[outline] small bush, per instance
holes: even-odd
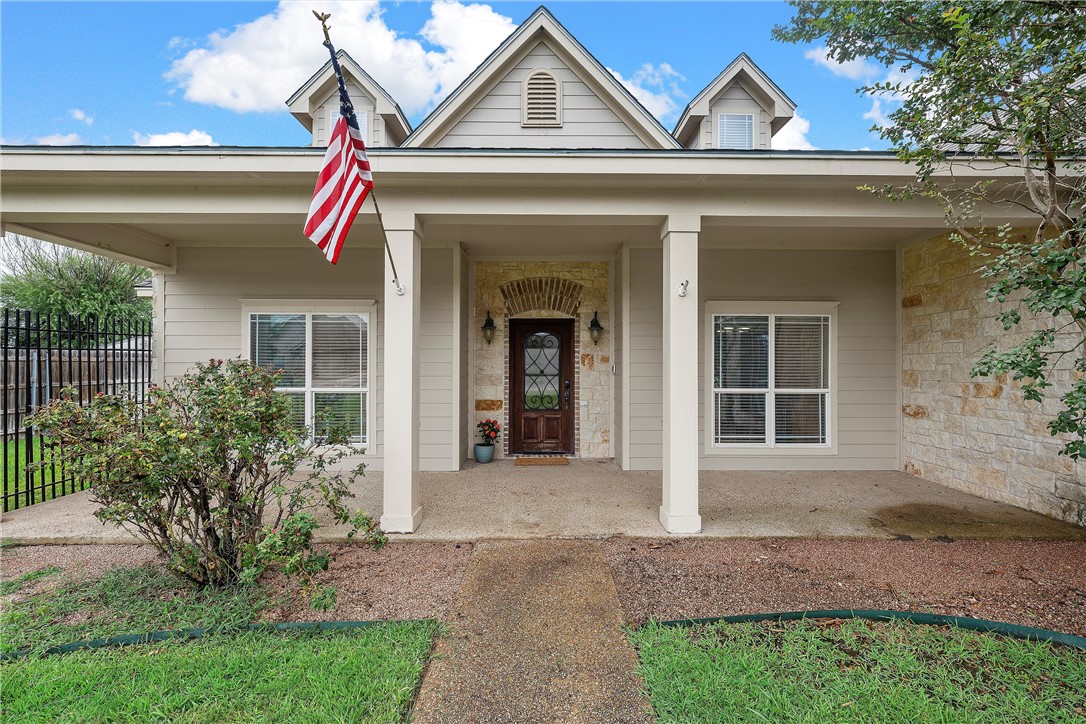
[[[125,396],[99,395],[85,408],[70,389],[30,419],[56,443],[46,460],[62,459],[76,477],[92,485],[92,499],[101,506],[94,514],[103,521],[126,527],[166,556],[170,570],[198,584],[218,586],[255,578],[272,563],[280,564],[285,573],[306,578],[328,566],[328,557],[313,552],[312,533],[318,526],[314,510],[327,507],[336,523],[351,524],[350,537],[361,529],[367,542],[379,546],[386,540],[374,521],[365,513],[350,514],[344,503],[350,485],[364,470],[363,464],[344,472],[337,466],[349,453],[346,432],[329,430],[316,440],[295,427],[287,397],[274,390],[279,375],[241,360],[213,361],[198,366],[169,386],[150,390],[142,407]]]

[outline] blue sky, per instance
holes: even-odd
[[[1,2],[0,12],[0,135],[5,143],[117,145],[206,144],[272,146],[307,146],[310,134],[286,112],[284,101],[325,59],[319,24],[308,14],[311,8],[332,11],[332,40],[362,64],[397,99],[415,125],[515,27],[533,11],[538,3],[404,2],[367,3],[324,0],[320,2]],[[798,105],[798,117],[783,131],[788,147],[831,149],[885,148],[885,143],[868,130],[888,105],[854,92],[862,81],[886,77],[887,71],[858,60],[845,66],[826,61],[819,49],[778,43],[769,36],[772,27],[789,19],[792,8],[779,2],[550,2],[547,8],[606,66],[613,71],[671,130],[683,106],[740,52],[746,52]]]

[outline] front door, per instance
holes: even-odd
[[[511,416],[510,447],[512,453],[572,453],[574,421],[573,358],[573,319],[511,319],[510,324],[510,398]]]

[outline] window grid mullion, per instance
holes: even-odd
[[[305,383],[306,390],[305,395],[305,405],[306,425],[311,436],[316,436],[315,421],[315,403],[313,398],[312,381],[312,313],[306,312],[306,322],[305,332],[306,340]]]
[[[768,388],[765,408],[766,422],[766,443],[768,447],[775,447],[775,388],[776,384],[775,373],[775,355],[776,351],[775,338],[776,315],[768,315]]]

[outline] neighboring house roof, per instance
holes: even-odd
[[[695,132],[699,125],[709,113],[713,101],[731,85],[739,81],[748,92],[752,91],[769,114],[772,132],[776,133],[793,117],[796,105],[754,62],[746,53],[741,53],[708,85],[686,106],[672,134],[680,143],[684,143]]]
[[[412,131],[411,125],[392,96],[378,83],[344,50],[338,50],[336,56],[345,75],[345,80],[353,80],[375,99],[376,112],[381,115],[386,125],[386,131],[390,131],[394,139],[399,140],[406,138]],[[293,115],[311,132],[316,109],[338,90],[331,59],[330,59],[285,102]]]
[[[503,78],[514,65],[542,40],[598,95],[648,148],[671,149],[680,146],[672,136],[646,108],[593,56],[563,27],[545,7],[541,6],[515,31],[427,117],[403,143],[405,147],[432,147],[446,134]]]
[[[154,283],[153,278],[150,277],[137,283],[133,286],[135,294],[138,298],[146,298],[153,297],[154,289]]]

